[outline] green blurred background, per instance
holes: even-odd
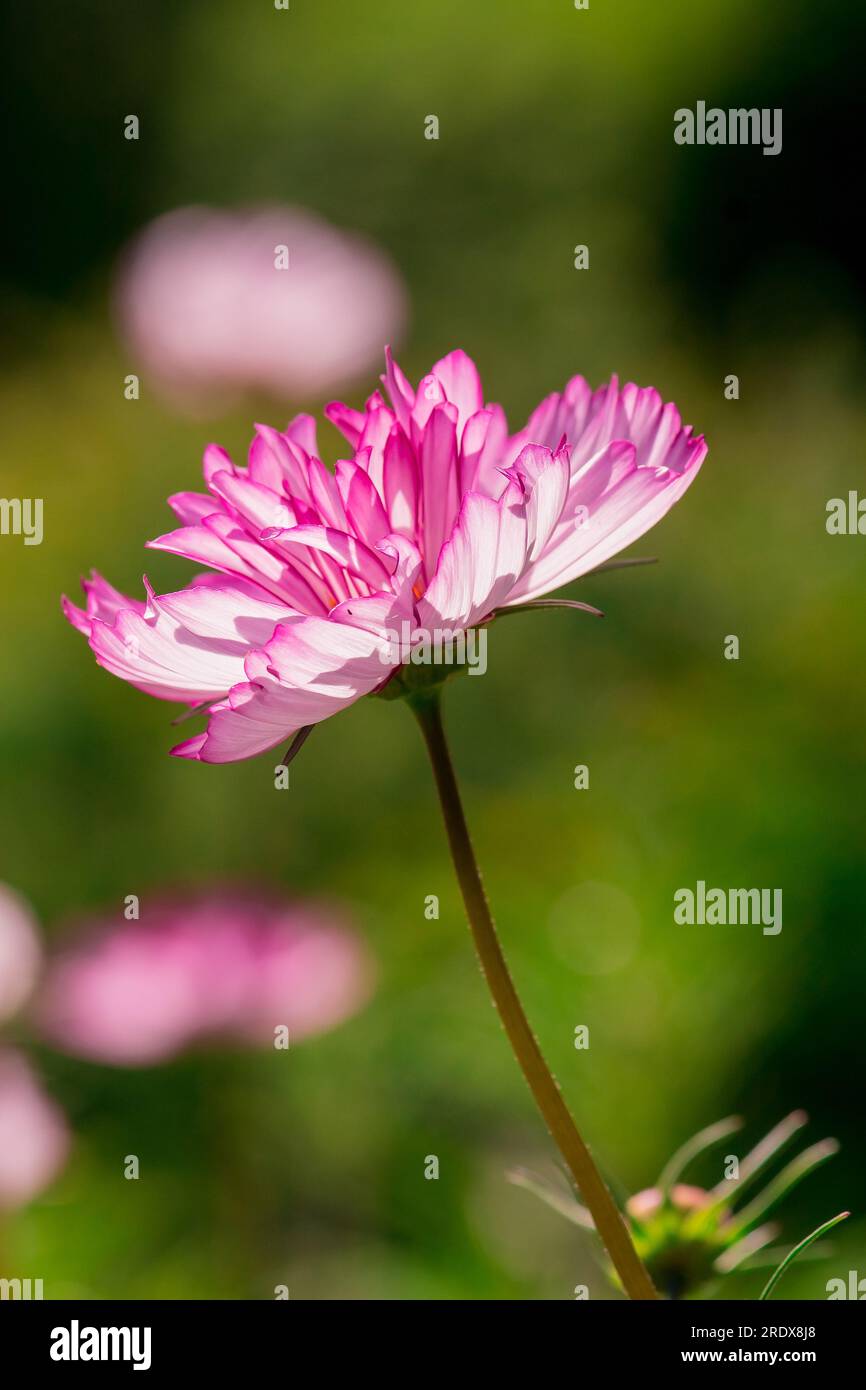
[[[413,319],[400,361],[413,378],[454,345],[471,352],[514,425],[573,372],[653,383],[710,439],[710,457],[689,496],[634,553],[659,555],[659,566],[585,580],[573,592],[605,609],[605,622],[553,612],[494,627],[487,679],[455,682],[445,708],[474,837],[512,968],[551,1064],[618,1193],[644,1188],[690,1131],[738,1110],[755,1140],[791,1107],[810,1110],[813,1138],[835,1134],[843,1151],[785,1204],[785,1235],[793,1241],[843,1207],[855,1212],[827,1260],[793,1268],[786,1296],[822,1299],[826,1280],[863,1265],[864,710],[863,538],[827,536],[824,507],[862,479],[863,229],[829,158],[853,156],[863,16],[849,3],[596,0],[582,13],[569,2],[293,0],[287,14],[260,3],[83,0],[75,7],[8,8],[3,23],[15,141],[3,172],[8,204],[0,261],[8,328],[0,393],[0,494],[45,497],[45,544],[0,540],[1,876],[33,901],[50,934],[72,914],[120,906],[125,895],[232,879],[347,900],[379,963],[379,989],[365,1012],[333,1033],[274,1056],[210,1053],[151,1071],[114,1071],[39,1050],[42,1071],[76,1128],[74,1160],[52,1191],[7,1223],[2,1239],[10,1267],[44,1275],[49,1297],[267,1298],[284,1282],[294,1298],[569,1298],[576,1283],[611,1297],[587,1238],[504,1179],[515,1162],[553,1175],[555,1158],[493,1014],[471,951],[418,734],[403,706],[368,699],[318,732],[294,767],[290,793],[274,792],[271,757],[220,768],[170,760],[172,708],[109,678],[60,616],[59,600],[92,565],[136,595],[144,567],[159,591],[185,583],[191,566],[142,546],[171,525],[165,495],[198,485],[201,447],[214,437],[243,459],[253,418],[279,423],[320,400],[251,401],[233,414],[189,424],[151,399],[123,400],[128,360],[114,332],[108,299],[117,251],[146,220],[178,204],[286,199],[371,236],[390,252],[409,284]],[[784,153],[676,147],[672,111],[696,102],[784,108]],[[782,887],[785,929],[775,938],[753,927],[675,927],[672,893],[700,878],[713,885]],[[724,1286],[729,1297],[755,1298],[765,1276],[745,1273]],[[143,1180],[122,1181],[122,1156],[141,1155]],[[122,140],[125,113],[141,115],[141,141]],[[573,790],[574,764],[590,765],[590,790]],[[573,269],[575,244],[590,246],[590,271]],[[440,1156],[440,1181],[423,1180],[426,1154]],[[439,142],[422,138],[427,113],[440,116]],[[590,1050],[573,1049],[576,1024],[590,1025]],[[740,636],[739,662],[722,658],[728,633]],[[440,895],[440,921],[424,919],[425,896]],[[740,376],[740,400],[723,398],[726,374]],[[718,1157],[695,1169],[696,1180],[719,1178]]]

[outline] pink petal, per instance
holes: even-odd
[[[234,464],[231,457],[225,449],[215,443],[211,443],[206,446],[203,456],[203,474],[206,484],[210,486],[211,479],[218,471],[234,471]]]
[[[417,519],[419,492],[419,472],[415,454],[401,426],[395,425],[390,432],[384,449],[383,482],[383,492],[392,530],[401,532],[409,537],[415,537],[418,523]]]
[[[131,611],[120,611],[112,626],[95,619],[89,641],[100,664],[132,684],[160,698],[196,703],[222,696],[245,676],[244,658],[254,645],[265,645],[286,613],[286,606],[269,601],[252,586],[227,582],[224,587],[196,586],[161,598],[152,594],[144,616]]]
[[[256,424],[257,440],[253,442],[258,469],[264,470],[266,456],[270,455],[271,465],[278,469],[291,497],[309,504],[311,500],[306,464],[307,456],[306,452],[296,439],[292,439],[269,426]]]
[[[458,435],[462,435],[464,427],[470,418],[483,408],[484,402],[481,380],[474,362],[462,349],[455,349],[434,364],[431,374],[441,382],[447,400],[456,406],[458,411]]]
[[[444,389],[441,382],[431,373],[424,377],[419,384],[410,419],[410,436],[416,449],[420,448],[424,430],[432,412],[436,406],[451,405],[446,400]],[[456,425],[457,415],[457,406],[451,406],[451,412]]]
[[[336,477],[318,458],[310,458],[308,466],[312,499],[317,512],[315,519],[310,519],[309,524],[321,523],[339,530],[348,530],[349,526],[343,497]],[[302,518],[297,518],[298,523]]]
[[[254,537],[262,530],[272,527],[286,527],[296,524],[296,513],[283,494],[241,475],[223,471],[215,474],[210,483],[213,492],[230,506],[239,519],[247,523]]]
[[[415,401],[415,394],[409,382],[392,356],[389,346],[385,348],[386,370],[381,379],[389,394],[395,416],[404,429],[408,434],[410,417]]]
[[[448,403],[435,406],[424,431],[420,455],[424,536],[423,549],[429,572],[434,569],[444,540],[454,523],[459,504],[457,465],[457,408]]]
[[[526,503],[519,485],[510,481],[498,502],[479,494],[468,494],[464,497],[458,520],[450,537],[443,547],[434,577],[418,606],[419,625],[429,631],[439,628],[466,628],[480,622],[507,599],[526,565],[527,543]]]
[[[318,455],[317,432],[317,424],[314,416],[307,413],[299,413],[288,423],[285,434],[289,440],[298,445],[309,455]]]
[[[301,611],[327,613],[330,604],[320,579],[300,572],[299,566],[290,564],[271,553],[224,512],[211,514],[200,525],[181,528],[149,542],[147,548],[167,551],[209,566],[226,574],[254,581],[291,607]]]
[[[471,417],[464,430],[461,445],[460,483],[461,493],[476,491],[495,498],[501,494],[504,484],[502,473],[503,466],[514,458],[519,451],[510,447],[506,418],[501,406],[495,404]]]
[[[82,580],[82,587],[86,596],[86,605],[83,611],[73,604],[64,596],[61,601],[63,612],[69,622],[86,636],[90,635],[92,620],[96,618],[111,623],[120,611],[126,609],[143,614],[146,605],[141,601],[133,599],[122,594],[94,570],[89,579]]]
[[[388,582],[389,572],[382,560],[367,546],[352,535],[323,526],[297,526],[267,534],[265,538],[278,544],[287,546],[298,545],[307,546],[331,557],[341,567],[379,587]]]
[[[219,505],[210,494],[203,494],[192,492],[182,492],[170,495],[167,502],[183,525],[195,525],[218,509]]]
[[[385,408],[368,409],[365,425],[356,452],[356,461],[363,465],[381,496],[383,485],[384,449],[394,423],[393,413]]]
[[[376,544],[392,529],[378,492],[367,472],[356,463],[339,459],[336,465],[336,482],[345,510],[345,515],[352,530],[370,545]]]
[[[207,762],[224,762],[247,758],[288,740],[301,727],[322,721],[382,684],[389,674],[388,647],[378,635],[344,622],[304,617],[282,624],[265,650],[247,660],[248,681],[231,689],[227,700],[211,709],[206,731],[172,750],[175,755]]]
[[[568,494],[570,478],[570,462],[567,448],[562,448],[554,454],[547,448],[527,446],[521,453],[510,471],[519,477],[524,484],[527,500],[527,521],[529,541],[528,561],[533,562],[543,551],[561,517]]]
[[[590,468],[570,495],[565,513],[574,517],[575,508],[586,497],[589,515],[585,525],[560,524],[540,559],[533,564],[511,594],[510,602],[527,601],[569,583],[633,543],[661,519],[691,485],[707,452],[703,438],[683,440],[681,448],[666,454],[681,466],[681,471],[637,465],[634,445],[612,444],[597,461],[597,469]],[[606,487],[598,489],[594,471],[606,476]]]
[[[357,448],[363,431],[366,419],[365,413],[356,410],[338,401],[331,401],[324,408],[324,413],[326,417],[345,437],[353,449]]]

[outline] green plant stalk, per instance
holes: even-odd
[[[419,723],[428,750],[456,873],[481,967],[512,1048],[537,1105],[571,1173],[627,1295],[633,1300],[651,1300],[660,1297],[634,1247],[624,1220],[567,1107],[528,1022],[503,955],[474,854],[442,722],[439,689],[433,688],[409,696],[409,703]]]

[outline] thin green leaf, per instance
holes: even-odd
[[[771,1276],[759,1297],[760,1302],[768,1299],[785,1271],[797,1257],[801,1253],[832,1228],[850,1216],[850,1212],[844,1211],[828,1221],[811,1233],[807,1237],[791,1250]]]

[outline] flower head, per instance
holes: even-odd
[[[258,425],[245,468],[214,444],[204,451],[205,493],[179,493],[168,499],[182,526],[149,544],[210,567],[183,591],[157,596],[145,579],[147,602],[128,601],[97,574],[85,583],[85,611],[64,600],[66,615],[88,638],[100,664],[150,694],[208,709],[207,729],[173,750],[179,756],[215,763],[245,758],[270,748],[382,687],[397,670],[392,635],[406,624],[419,633],[460,633],[486,622],[499,611],[527,604],[598,567],[653,526],[692,483],[707,449],[654,389],[612,383],[593,392],[581,376],[540,403],[521,432],[511,436],[501,406],[485,405],[476,365],[459,349],[439,360],[415,390],[388,353],[382,393],[373,393],[362,412],[335,402],[325,412],[347,438],[350,454],[330,470],[320,461],[312,417],[298,415],[283,432]]]
[[[808,1121],[804,1112],[795,1111],[780,1122],[711,1190],[678,1181],[683,1169],[700,1153],[742,1128],[737,1116],[713,1124],[690,1139],[671,1158],[654,1186],[628,1197],[624,1213],[634,1245],[658,1289],[668,1298],[676,1299],[695,1294],[709,1284],[741,1267],[755,1268],[779,1263],[780,1252],[767,1248],[780,1231],[778,1225],[765,1219],[794,1185],[837,1152],[839,1144],[829,1138],[812,1145],[784,1166],[762,1191],[743,1204],[743,1195]],[[594,1223],[585,1208],[571,1196],[523,1169],[510,1173],[511,1181],[528,1189],[575,1224],[591,1230]]]
[[[42,1034],[65,1052],[114,1065],[138,1066],[159,1064],[200,1040],[220,1039],[262,1046],[274,1043],[276,1028],[287,1028],[292,1041],[332,1028],[361,1008],[372,984],[370,962],[358,939],[334,913],[236,892],[159,902],[144,911],[141,921],[91,924],[52,959],[34,1012]]]

